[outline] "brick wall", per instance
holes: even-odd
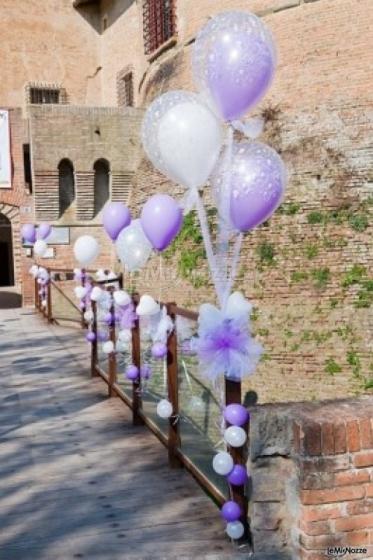
[[[105,158],[109,163],[111,175],[112,193],[114,199],[128,202],[138,158],[140,112],[134,109],[98,108],[63,106],[35,106],[30,108],[30,119],[33,171],[35,187],[35,204],[37,220],[58,221],[59,214],[58,181],[58,164],[64,158],[69,159],[74,166],[76,199],[75,209],[57,223],[89,222],[94,218],[96,223],[100,223],[100,216],[94,216],[94,176],[93,167],[96,160]]]
[[[208,17],[226,8],[250,9],[261,15],[272,29],[278,46],[279,64],[276,78],[268,95],[256,112],[266,116],[266,130],[263,139],[280,151],[288,167],[290,179],[282,212],[275,215],[268,224],[246,237],[236,287],[244,291],[256,307],[254,331],[265,347],[265,356],[256,373],[246,384],[246,388],[257,391],[261,402],[341,397],[367,391],[372,379],[372,350],[370,332],[372,249],[372,193],[369,83],[372,78],[368,59],[371,41],[367,26],[368,0],[357,3],[350,0],[239,2],[201,2],[196,10],[190,10],[190,2],[179,0],[177,4],[178,43],[144,67],[142,55],[130,60],[141,77],[138,101],[146,105],[160,93],[177,88],[195,89],[190,69],[192,39]],[[174,279],[179,259],[177,255],[164,269],[163,292],[187,307],[196,308],[202,302],[214,298],[204,260],[198,262],[199,287],[180,277]],[[151,192],[169,192],[180,196],[180,190],[155,171],[144,156],[139,164],[133,208],[141,206]],[[149,270],[137,282],[141,289],[153,291],[148,281]],[[110,51],[111,35],[103,35]],[[124,14],[114,25],[124,25]],[[265,254],[269,246],[273,258]],[[123,56],[121,64],[131,63]],[[153,260],[149,268],[156,268]]]
[[[278,559],[324,560],[327,547],[339,546],[366,547],[368,553],[352,555],[353,559],[373,558],[373,426],[371,399],[363,397],[349,401],[338,401],[327,403],[278,406],[271,405],[258,407],[253,411],[251,426],[251,460],[252,490],[250,511],[254,548],[256,553],[276,555]]]
[[[101,103],[101,82],[99,56],[99,43],[97,33],[89,13],[83,18],[73,8],[71,0],[50,0],[42,2],[38,0],[3,0],[1,7],[1,34],[0,55],[2,63],[2,79],[0,85],[0,103],[15,107],[25,106],[25,86],[27,82],[60,83],[66,90],[68,103],[96,105]]]
[[[33,201],[24,179],[23,150],[23,144],[28,143],[28,132],[27,123],[23,118],[21,110],[2,106],[2,109],[9,109],[10,137],[10,144],[12,167],[12,185],[11,189],[0,189],[0,213],[4,214],[10,220],[12,229],[13,253],[14,265],[14,280],[16,287],[20,289],[23,294],[24,302],[29,301],[28,295],[28,283],[23,271],[29,268],[29,259],[25,256],[25,251],[21,246],[21,236],[20,231],[22,224],[33,221]]]

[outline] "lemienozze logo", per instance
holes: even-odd
[[[353,554],[367,554],[367,549],[365,548],[357,548],[349,547],[335,546],[337,547],[332,547],[327,549],[327,557],[332,559],[339,558],[343,558]]]

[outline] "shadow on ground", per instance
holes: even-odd
[[[4,309],[19,308],[22,306],[22,296],[19,294],[9,290],[0,289],[0,309]]]

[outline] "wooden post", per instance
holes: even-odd
[[[51,277],[51,271],[49,268],[47,269],[49,278],[48,280],[47,287],[47,315],[48,323],[52,323],[53,321],[52,306],[52,293],[51,288],[52,290]]]
[[[109,379],[108,392],[108,397],[116,397],[117,395],[113,387],[117,380],[117,363],[115,350],[114,348],[114,352],[110,353],[108,359],[108,375]],[[112,320],[109,326],[109,340],[113,343],[115,348],[116,339],[115,328],[115,306],[113,296],[113,289],[109,288],[109,291],[111,295],[112,301],[110,309],[110,312],[112,316]]]
[[[81,310],[81,326],[83,329],[87,327],[86,322],[84,316],[86,309],[85,305]],[[86,281],[86,270],[83,268],[81,271],[82,274],[81,283],[82,286],[85,287]]]
[[[95,340],[91,344],[91,377],[97,377],[98,375],[96,369],[96,365],[98,362],[98,343],[97,338],[98,334],[97,323],[97,305],[96,301],[91,301],[91,307],[93,315],[92,326],[92,331],[95,335]]]
[[[35,278],[34,281],[34,293],[35,309],[38,310],[39,310],[39,290],[37,280],[37,278]]]
[[[177,338],[174,309],[175,303],[171,303],[167,305],[167,311],[174,324],[174,328],[167,340],[167,375],[168,397],[173,409],[173,415],[169,420],[168,443],[168,454],[169,466],[172,468],[180,468],[182,465],[176,454],[176,449],[180,447],[180,422],[178,418],[179,412],[178,377],[177,346]]]
[[[241,540],[247,541],[249,538],[248,515],[248,501],[245,495],[245,486],[241,486],[237,487],[232,485],[230,488],[232,499],[240,505],[243,513],[240,520],[244,526],[245,532]],[[231,404],[241,404],[241,383],[225,379],[226,405]],[[240,448],[237,448],[229,446],[228,449],[233,459],[235,464],[241,464],[246,466],[247,456],[246,445]],[[247,434],[248,433],[249,423],[242,427],[244,428]]]
[[[141,379],[139,374],[138,380],[133,381],[132,388],[132,399],[133,421],[133,425],[142,425],[144,424],[143,420],[139,414],[139,412],[142,408],[142,400],[140,392],[141,390]],[[132,362],[138,369],[140,372],[141,362],[141,347],[140,332],[139,319],[137,318],[134,325],[132,329]],[[133,305],[136,307],[138,303],[138,298],[137,294],[133,294],[132,299]]]

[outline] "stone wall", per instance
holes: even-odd
[[[355,559],[373,558],[373,425],[371,400],[366,396],[355,400],[323,403],[275,406],[275,405],[260,406],[252,411],[250,439],[251,451],[250,465],[252,488],[250,506],[251,527],[255,552],[260,559],[268,557],[277,559],[324,560],[328,546],[363,547],[367,549],[367,553],[351,555]]]

